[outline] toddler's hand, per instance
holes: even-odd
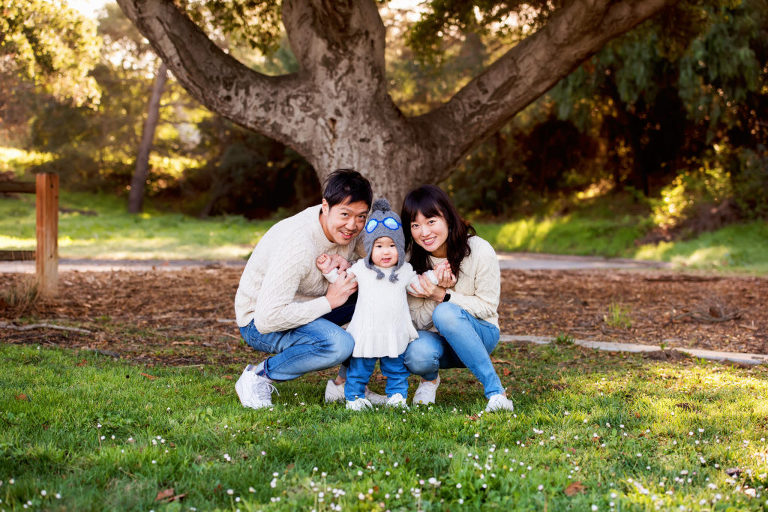
[[[334,267],[333,263],[333,259],[327,254],[323,253],[316,260],[316,264],[317,268],[322,272],[320,273],[326,274],[330,272]]]
[[[453,287],[457,281],[457,279],[450,269],[450,264],[446,261],[437,265],[434,270],[434,274],[437,280],[436,285],[437,283],[440,287],[448,289]]]

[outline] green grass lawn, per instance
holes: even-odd
[[[670,262],[681,267],[723,270],[739,270],[762,273],[768,272],[768,223],[761,221],[732,225],[711,233],[705,233],[691,240],[653,245],[636,246],[634,241],[646,233],[648,220],[637,215],[587,217],[575,214],[553,218],[533,218],[507,222],[475,223],[478,234],[491,242],[498,251],[517,251],[633,258]],[[138,216],[126,213],[124,202],[111,196],[61,192],[61,205],[67,212],[60,214],[59,231],[59,254],[65,258],[118,259],[192,259],[217,260],[245,258],[274,221],[249,221],[239,216],[202,220],[182,215],[152,211]],[[33,250],[35,246],[35,223],[34,196],[20,195],[15,198],[0,198],[0,250],[21,249]]]
[[[144,367],[117,362],[92,352],[0,344],[0,510],[69,510],[459,510],[763,510],[767,509],[768,368],[738,369],[702,361],[658,362],[567,346],[503,345],[494,354],[497,368],[517,408],[515,413],[482,413],[482,391],[466,370],[445,370],[436,406],[407,410],[381,410],[359,413],[320,403],[326,375],[314,375],[280,385],[274,408],[257,412],[241,407],[232,388],[241,368],[211,367]]]
[[[128,214],[124,203],[117,198],[88,194],[61,192],[60,207],[71,211],[59,215],[59,254],[65,258],[120,259],[189,259],[220,260],[245,258],[262,235],[275,222],[271,221],[250,221],[238,216],[202,220],[179,214],[152,212],[136,215]],[[0,249],[34,250],[36,245],[34,195],[20,195],[12,199],[0,199]]]

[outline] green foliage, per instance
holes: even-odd
[[[735,160],[732,168],[737,170],[734,176],[732,176],[733,198],[743,217],[749,220],[759,218],[768,219],[768,152],[762,147],[762,153],[748,149],[741,150],[731,157],[731,161]]]
[[[210,1],[196,0],[183,2],[184,8],[191,19],[210,33],[225,33],[233,46],[246,45],[253,49],[257,49],[264,54],[269,54],[276,50],[282,37],[281,10],[281,4],[280,0],[253,1],[231,0],[214,0]]]
[[[501,510],[611,510],[680,510],[761,510],[764,486],[766,368],[741,369],[695,362],[671,364],[565,346],[554,352],[545,347],[500,345],[496,350],[502,381],[516,405],[515,414],[478,413],[486,403],[473,377],[465,369],[441,372],[443,380],[436,406],[358,413],[322,403],[323,372],[281,384],[274,408],[256,412],[240,406],[232,385],[242,367],[144,367],[117,362],[92,352],[3,344],[0,348],[0,383],[6,392],[0,396],[0,491],[5,509],[19,509],[30,500],[35,509],[96,510],[286,510],[329,510],[331,505],[347,510],[440,510],[497,508]],[[157,502],[159,492],[171,489],[181,502]],[[739,468],[740,474],[729,476],[729,468]]]
[[[711,207],[719,204],[726,199],[733,196],[730,174],[719,167],[707,167],[690,170],[683,170],[665,187],[661,191],[660,197],[653,209],[653,219],[655,224],[663,228],[675,227],[693,216],[693,212],[704,207]]]
[[[97,37],[94,23],[65,5],[58,5],[45,0],[0,0],[0,56],[3,60],[0,75],[16,76],[31,81],[61,101],[68,101],[75,105],[93,104],[99,102],[99,90],[89,73],[96,62],[101,41]]]
[[[241,128],[219,117],[213,117],[197,125],[201,131],[202,145],[211,149],[212,155],[204,166],[187,170],[175,189],[169,189],[164,197],[174,194],[188,198],[185,202],[187,211],[205,217],[212,215],[223,215],[237,212],[251,218],[265,218],[282,209],[282,213],[298,211],[320,201],[320,186],[315,172],[301,156],[284,146],[256,133]]]

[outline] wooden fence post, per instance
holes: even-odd
[[[44,296],[52,296],[56,294],[58,282],[58,217],[59,179],[58,175],[51,173],[41,173],[36,175],[36,235],[37,239],[36,262],[36,270],[39,292]]]

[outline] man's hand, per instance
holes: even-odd
[[[325,296],[330,304],[332,309],[334,309],[344,304],[347,300],[357,289],[357,283],[354,274],[341,271],[337,280],[329,285]]]

